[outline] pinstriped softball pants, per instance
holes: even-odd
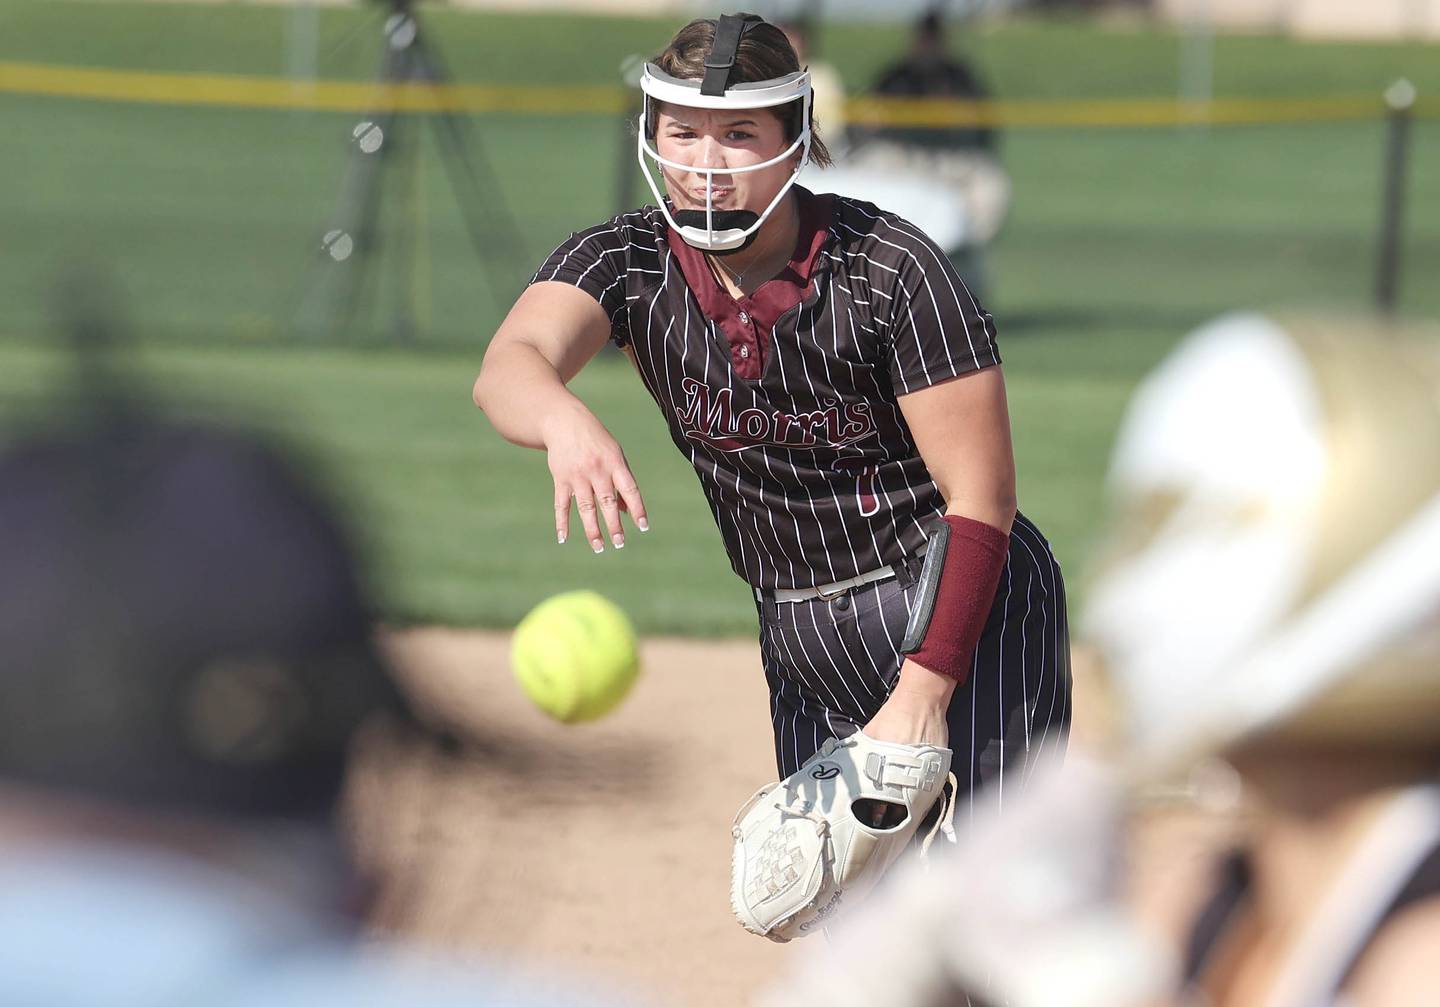
[[[1070,719],[1070,654],[1063,578],[1046,541],[1029,521],[1018,514],[1011,534],[1009,554],[968,680],[956,689],[947,714],[953,772],[962,792],[978,793],[994,781],[991,791],[1002,803],[1004,787],[1020,785],[1042,750],[1065,747]],[[781,779],[796,771],[828,737],[845,737],[864,726],[886,700],[904,661],[898,650],[916,593],[921,560],[914,558],[901,566],[896,577],[855,588],[831,600],[775,602],[767,595],[759,600],[761,655],[769,687],[778,768]]]

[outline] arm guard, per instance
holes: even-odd
[[[930,533],[917,595],[902,643],[901,652],[920,665],[963,682],[967,679],[976,647],[983,632],[1008,552],[1009,536],[985,523],[954,515],[948,516]]]

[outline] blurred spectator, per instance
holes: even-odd
[[[441,743],[411,712],[371,644],[372,620],[346,540],[323,504],[287,464],[242,436],[151,419],[113,401],[93,418],[26,439],[0,453],[0,892],[0,1002],[21,1005],[387,1005],[532,1003],[494,980],[442,966],[402,966],[379,954],[358,955],[356,940],[370,889],[345,852],[333,821],[352,742],[362,728],[405,746]]]
[[[914,24],[909,51],[881,72],[872,88],[874,94],[887,97],[908,98],[933,97],[977,101],[988,99],[989,93],[976,71],[965,60],[958,58],[949,51],[944,23],[938,11],[930,11]],[[892,126],[875,130],[875,139],[924,148],[981,150],[993,153],[998,145],[998,133],[990,126],[959,127],[946,129],[926,129]]]
[[[999,232],[1009,208],[1012,183],[997,158],[998,134],[992,126],[930,127],[891,125],[862,127],[852,124],[848,133],[852,149],[835,170],[807,173],[805,183],[816,190],[841,193],[884,205],[919,226],[944,249],[973,292],[983,297],[987,282],[983,250]],[[989,96],[975,71],[949,51],[944,25],[938,12],[931,12],[916,22],[908,52],[883,72],[872,89],[878,97],[898,99],[943,99],[979,101]]]

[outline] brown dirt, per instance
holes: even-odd
[[[353,830],[361,856],[387,877],[375,923],[380,931],[528,970],[541,990],[582,986],[617,992],[625,1002],[700,1007],[741,1005],[784,967],[792,949],[744,933],[728,910],[730,820],[745,798],[775,776],[767,697],[756,644],[745,641],[703,642],[653,638],[642,645],[642,678],[619,710],[597,723],[568,727],[551,721],[526,702],[508,669],[508,634],[419,629],[390,634],[387,644],[420,706],[439,713],[470,741],[461,756],[371,746],[356,775]],[[1082,739],[1095,720],[1094,692],[1082,665],[1077,671],[1076,735]]]
[[[597,723],[572,726],[556,724],[528,703],[508,672],[508,634],[422,629],[392,634],[389,646],[418,702],[458,726],[474,744],[458,759],[410,752],[360,774],[358,828],[363,853],[380,858],[393,881],[383,893],[378,926],[451,951],[472,952],[533,969],[542,985],[550,975],[563,985],[586,975],[637,1000],[690,1007],[736,1006],[777,970],[788,949],[745,933],[729,913],[728,888],[731,818],[745,798],[775,775],[766,691],[755,643],[648,640],[642,646],[642,675],[622,707]]]

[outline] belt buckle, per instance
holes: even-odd
[[[832,600],[848,592],[851,586],[850,582],[838,582],[833,586],[837,589],[828,592],[818,586],[815,590],[818,599],[828,601]]]

